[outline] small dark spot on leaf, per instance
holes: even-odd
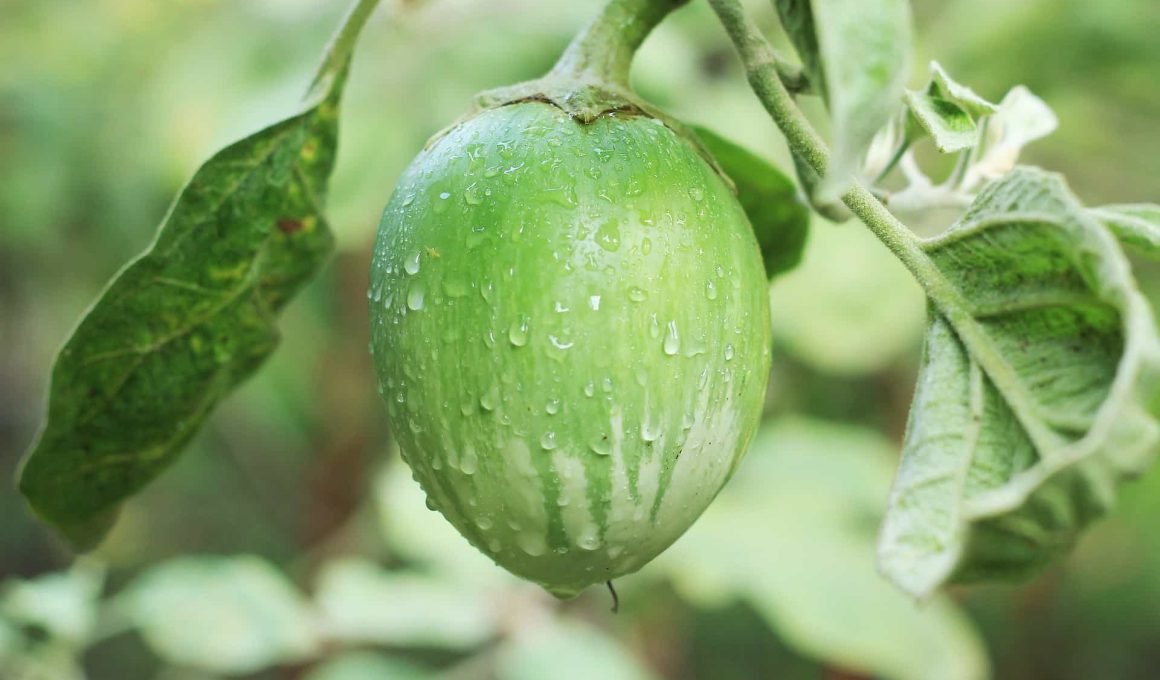
[[[302,221],[291,218],[279,218],[276,224],[278,230],[284,234],[293,234],[302,230],[303,226]]]

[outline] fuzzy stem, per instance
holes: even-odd
[[[689,0],[609,0],[599,15],[576,36],[550,72],[549,77],[559,77],[585,82],[610,83],[627,89],[630,68],[635,53],[648,35],[669,13]]]
[[[746,13],[738,0],[708,0],[734,43],[745,68],[750,84],[765,108],[786,137],[790,150],[809,165],[820,176],[825,176],[830,151],[803,113],[779,77],[777,57],[758,27]],[[944,279],[920,247],[917,239],[866,187],[856,184],[841,196],[843,202],[910,270],[924,287],[940,309],[946,306],[939,301],[956,306],[961,300],[946,300],[950,292],[935,283]]]
[[[759,28],[746,13],[737,0],[710,0],[711,5],[731,38],[745,68],[748,81],[764,107],[785,135],[791,151],[809,165],[820,176],[824,178],[829,155],[824,143],[797,105],[781,78],[781,62]]]
[[[1009,399],[1019,399],[1024,390],[1014,369],[998,354],[973,316],[971,303],[946,277],[923,248],[920,240],[866,188],[857,182],[841,196],[843,202],[907,268],[919,283],[935,308],[947,319],[968,351],[980,364],[999,391]],[[824,143],[794,101],[790,93],[779,79],[772,49],[760,30],[744,12],[738,0],[709,0],[736,47],[745,65],[750,83],[764,106],[785,135],[792,151],[806,161],[820,176],[824,176],[829,154]],[[1032,433],[1032,438],[1051,438],[1051,432]]]

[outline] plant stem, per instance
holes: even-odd
[[[356,0],[338,30],[333,36],[325,51],[323,59],[306,95],[308,101],[326,94],[332,80],[345,65],[366,22],[378,5],[380,0]]]
[[[935,308],[950,324],[967,350],[986,372],[988,377],[1005,397],[1018,403],[1030,402],[1015,371],[999,354],[974,317],[972,304],[946,277],[922,246],[920,240],[865,187],[856,181],[841,197],[842,201],[908,269],[918,282]],[[824,176],[829,154],[825,144],[801,111],[778,76],[776,58],[771,47],[759,29],[745,13],[738,0],[709,0],[735,46],[745,66],[750,84],[766,109],[786,137],[792,152],[807,162],[820,176]],[[1039,424],[1024,422],[1029,434],[1040,448],[1059,437]]]
[[[796,104],[779,75],[779,60],[771,46],[737,0],[709,0],[733,42],[745,68],[748,81],[764,107],[785,135],[791,151],[806,162],[820,177],[824,177],[829,158],[825,144]]]
[[[912,144],[910,139],[904,139],[891,158],[873,181],[872,184],[877,184],[887,177],[890,173],[898,164]]]
[[[806,162],[820,176],[824,177],[830,154],[823,141],[798,106],[778,75],[777,60],[772,48],[758,27],[746,13],[738,0],[708,0],[734,43],[745,68],[748,80],[764,107],[785,135],[791,152]],[[919,245],[918,240],[868,189],[857,183],[841,196],[843,202],[907,267],[927,290],[928,294],[942,310],[938,297],[947,303],[946,295],[958,295],[957,291],[947,286],[948,290],[930,290],[939,287],[936,283],[945,279]],[[966,302],[957,298],[954,303]]]
[[[574,38],[556,64],[549,75],[587,82],[608,83],[627,88],[630,68],[635,53],[648,35],[669,13],[689,0],[609,0],[599,15]]]

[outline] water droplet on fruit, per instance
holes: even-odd
[[[414,251],[405,259],[403,267],[405,272],[410,275],[417,274],[420,270],[420,261],[421,253],[418,251]]]
[[[707,353],[707,348],[702,338],[686,335],[685,342],[683,343],[685,347],[684,356],[689,357],[693,357]]]
[[[548,431],[543,434],[540,439],[540,444],[543,449],[548,450],[556,449],[557,443],[556,432]]]
[[[407,306],[412,310],[417,311],[423,309],[425,292],[422,284],[416,283],[410,287],[407,297]]]
[[[595,392],[595,387],[594,383],[590,381],[584,387],[584,392],[586,396],[590,397],[594,396]]]
[[[711,280],[706,280],[705,292],[706,296],[709,300],[713,300],[717,299],[718,295],[716,284]]]
[[[667,332],[664,339],[662,347],[665,354],[672,356],[676,354],[680,347],[680,339],[676,321],[669,321],[667,328]]]
[[[545,191],[553,202],[566,207],[573,208],[577,206],[579,202],[574,185],[570,184],[566,184],[561,186],[547,189]]]
[[[583,532],[576,540],[577,547],[583,550],[592,551],[599,548],[601,544],[595,525],[590,525],[585,527]]]
[[[527,532],[522,532],[517,535],[517,543],[524,552],[533,557],[543,555],[547,549],[547,545],[543,536],[537,533]]]
[[[487,411],[494,411],[500,400],[498,387],[496,385],[492,385],[479,399],[480,406]]]
[[[526,315],[521,315],[520,318],[512,322],[508,334],[509,340],[514,347],[522,347],[526,345],[528,340],[529,320]]]
[[[560,409],[560,400],[555,398],[549,400],[545,406],[545,412],[549,415],[554,415],[558,413]]]
[[[477,526],[480,530],[487,531],[492,528],[493,522],[490,517],[484,516],[480,516],[476,518],[475,522]]]
[[[467,234],[465,243],[469,250],[477,248],[480,245],[487,239],[486,231],[486,227],[482,225],[477,225],[472,227],[470,231]]]
[[[734,357],[735,352],[734,348],[732,344],[726,344],[724,351],[724,357],[726,361],[731,361]]]
[[[590,308],[594,311],[598,311],[600,309],[601,299],[601,295],[594,295],[589,297],[589,304]]]
[[[699,202],[704,198],[704,194],[703,190],[698,187],[691,187],[688,192],[690,196],[695,201]]]
[[[476,183],[471,183],[464,191],[464,199],[467,204],[472,205],[477,205],[482,202],[482,198],[480,189]]]
[[[613,252],[617,251],[621,244],[619,228],[615,222],[610,220],[602,225],[597,231],[595,236],[597,244],[606,251]]]
[[[478,457],[473,453],[469,451],[463,455],[460,461],[460,471],[467,475],[472,475],[478,470]]]
[[[611,454],[611,449],[607,434],[601,434],[594,438],[589,443],[589,448],[598,455],[607,456]]]
[[[628,292],[628,296],[631,301],[638,302],[642,302],[646,300],[648,296],[645,290],[639,287],[634,286],[629,288]]]

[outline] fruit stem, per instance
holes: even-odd
[[[650,33],[670,12],[684,4],[689,0],[609,0],[599,15],[577,34],[550,72],[548,77],[566,78],[577,81],[616,85],[627,89],[631,64],[636,51]]]

